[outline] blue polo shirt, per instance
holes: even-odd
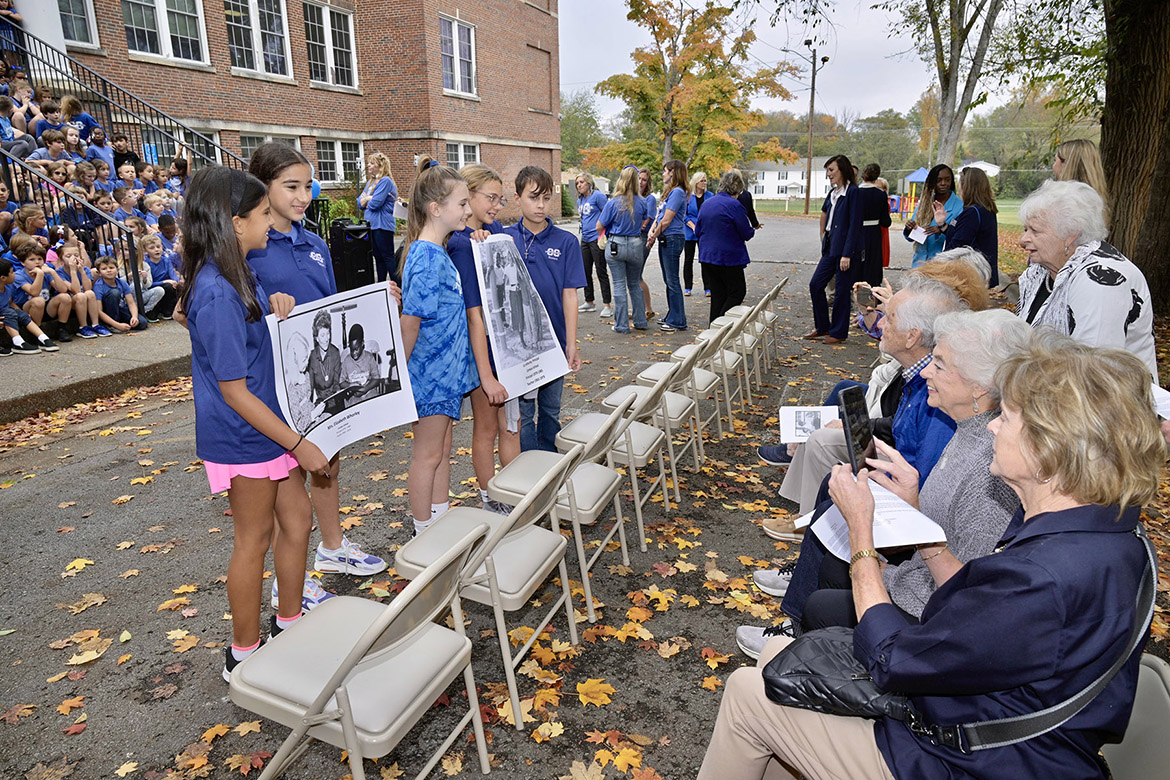
[[[632,208],[627,210],[628,200],[624,197],[616,197],[607,201],[598,220],[605,229],[608,236],[641,236],[641,224],[646,216],[646,202],[638,196],[634,194]]]
[[[396,221],[393,214],[398,195],[397,187],[392,179],[387,176],[379,179],[375,184],[372,191],[370,200],[364,209],[364,217],[370,224],[371,229],[386,230],[392,232],[396,231]]]
[[[664,198],[660,205],[657,219],[661,221],[666,211],[670,210],[674,211],[674,216],[671,222],[660,230],[660,235],[685,235],[685,215],[687,203],[687,195],[683,187],[674,187]]]
[[[100,127],[100,123],[91,115],[87,112],[83,112],[73,117],[66,125],[78,129],[82,141],[88,142],[92,129],[96,127]]]
[[[186,313],[192,348],[193,391],[196,415],[196,454],[204,460],[222,464],[260,463],[272,460],[285,453],[285,448],[256,430],[226,403],[218,385],[220,381],[246,379],[247,389],[283,421],[276,394],[272,344],[263,316],[255,322],[247,322],[247,310],[241,297],[223,276],[213,260],[208,260],[194,280]],[[267,295],[258,282],[255,293],[262,315],[268,315]]]
[[[578,198],[577,205],[581,226],[581,241],[587,243],[598,239],[596,223],[607,202],[606,196],[596,190],[592,190],[588,196]]]
[[[124,299],[126,295],[132,294],[132,289],[129,283],[125,280],[119,277],[115,278],[113,286],[109,285],[102,276],[98,275],[93,281],[93,291],[95,296],[99,301],[103,298],[105,294],[112,291],[116,291],[119,295],[120,299]]]
[[[114,156],[114,151],[108,142],[101,145],[91,144],[87,147],[86,158],[92,162],[99,159],[105,161],[110,167],[113,176]]]
[[[248,263],[264,288],[270,294],[279,292],[291,295],[298,304],[314,301],[338,293],[329,249],[323,239],[307,230],[298,222],[293,222],[291,231],[287,235],[270,228],[266,249],[249,251],[247,258]]]
[[[523,226],[523,220],[505,229],[505,233],[512,237],[528,270],[531,279],[544,304],[562,349],[566,347],[566,322],[562,295],[565,289],[575,290],[584,287],[586,282],[579,240],[570,233],[553,225],[552,220],[546,217],[546,227],[538,234],[534,234]]]
[[[481,295],[472,244],[470,236],[474,231],[469,226],[463,230],[452,233],[447,242],[447,251],[460,277],[465,308],[469,309],[482,306]],[[505,231],[502,225],[498,220],[482,228],[494,235]]]

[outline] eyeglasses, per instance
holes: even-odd
[[[506,206],[508,202],[507,198],[503,196],[491,194],[493,195],[484,194],[484,197],[488,200],[490,205],[494,206],[498,205],[502,206]]]

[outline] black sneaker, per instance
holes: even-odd
[[[70,343],[73,339],[66,326],[62,326],[58,328],[56,340],[61,343]]]
[[[225,648],[225,661],[222,675],[225,682],[230,682],[230,677],[231,673],[241,661],[236,659],[232,653],[232,647],[230,641]],[[262,648],[264,641],[262,636],[259,644]]]
[[[14,344],[11,349],[13,354],[36,354],[40,352],[41,348],[29,342],[23,342],[20,344]]]
[[[55,342],[47,338],[44,338],[38,341],[39,350],[46,352],[54,352],[59,351],[59,348]]]
[[[273,639],[285,630],[279,626],[276,615],[272,615],[270,618],[270,629],[269,640]]]
[[[12,355],[12,348],[7,345],[0,345],[0,357],[6,357]]]

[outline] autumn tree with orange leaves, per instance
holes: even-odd
[[[734,136],[762,124],[763,113],[750,107],[751,100],[758,95],[786,99],[792,97],[779,81],[782,75],[795,73],[795,68],[786,62],[755,68],[749,66],[749,48],[756,38],[750,19],[733,19],[733,11],[708,0],[699,7],[685,0],[627,0],[628,19],[647,29],[655,43],[633,51],[634,73],[611,76],[597,86],[598,93],[625,101],[636,118],[655,127],[662,141],[660,165],[664,160],[679,158],[693,168],[717,172],[732,166],[744,157],[742,143]],[[618,168],[636,157],[646,163],[647,154],[657,152],[635,142],[617,142],[584,151],[586,165],[603,169]],[[797,159],[774,138],[750,150],[756,159]]]

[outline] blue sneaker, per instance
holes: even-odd
[[[93,339],[99,337],[92,326],[84,326],[78,329],[77,335],[84,339]]]
[[[326,591],[306,572],[302,595],[302,609],[308,612],[325,601],[336,597],[337,595]],[[270,603],[273,609],[279,609],[278,589],[277,584],[274,576]]]
[[[93,330],[98,336],[103,337],[107,337],[112,336],[112,332],[104,326],[99,324],[100,325],[93,326]]]
[[[767,446],[757,448],[757,455],[759,459],[770,465],[777,466],[784,466],[789,465],[792,461],[792,456],[788,454],[788,449],[786,445],[779,446]]]
[[[340,549],[333,551],[327,550],[319,543],[316,553],[314,568],[318,571],[326,573],[340,573],[358,575],[370,575],[379,573],[387,569],[387,563],[382,559],[376,556],[364,553],[357,544],[351,542],[343,536],[343,543]]]

